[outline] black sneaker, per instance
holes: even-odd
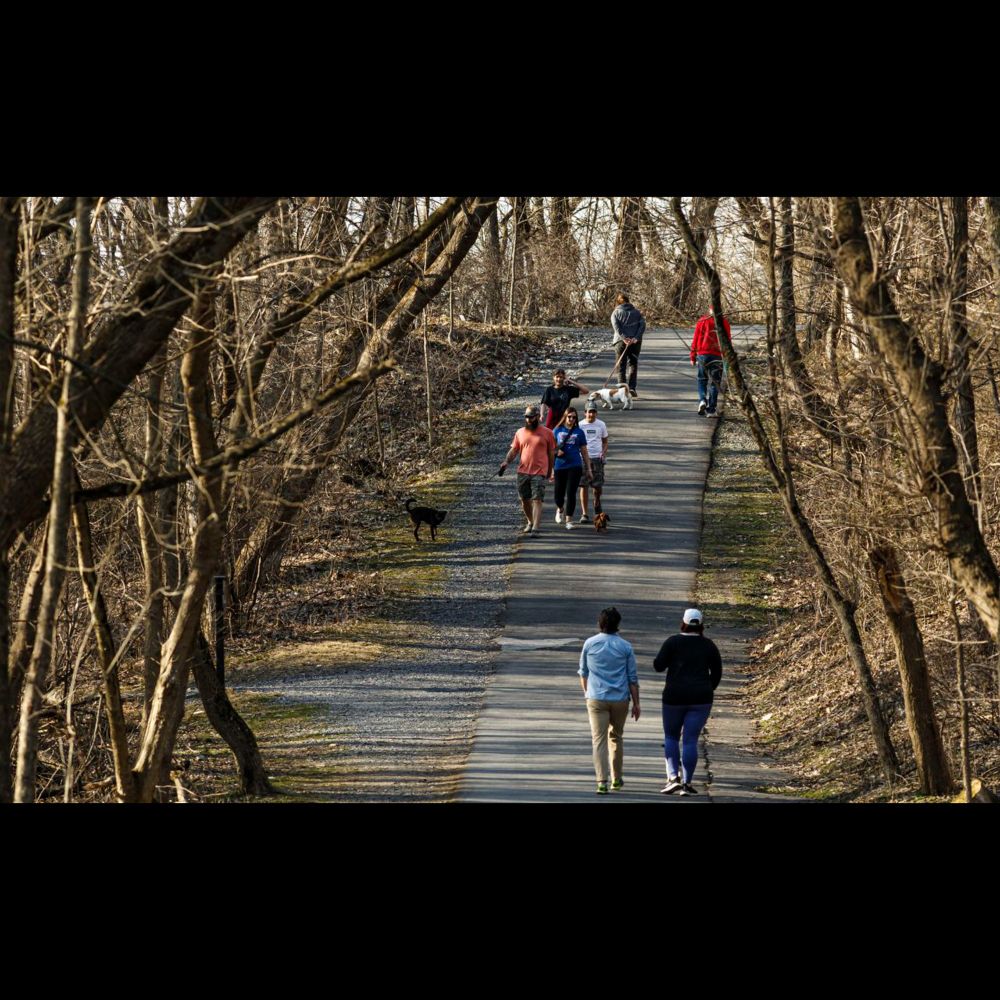
[[[683,796],[688,795],[696,795],[700,793],[689,783],[683,783],[680,790],[680,794]]]
[[[664,788],[660,789],[662,794],[672,794],[683,788],[681,778],[677,777],[673,779],[668,779],[667,783]]]

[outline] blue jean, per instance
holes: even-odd
[[[684,783],[690,783],[696,768],[698,756],[698,738],[710,715],[712,704],[690,705],[670,705],[663,703],[662,708],[664,735],[664,750],[667,763],[668,775],[675,775],[682,770]],[[681,739],[683,729],[682,752]]]
[[[697,371],[699,398],[699,402],[707,401],[707,409],[712,412],[716,411],[718,393],[722,378],[723,366],[722,359],[714,355],[708,355],[698,354],[697,359]]]

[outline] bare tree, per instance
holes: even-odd
[[[880,703],[872,674],[857,625],[854,604],[845,597],[830,567],[829,562],[799,504],[784,447],[776,453],[752,395],[743,377],[738,357],[727,338],[719,338],[732,381],[767,470],[776,488],[790,523],[810,557],[823,590],[835,611],[843,634],[846,650],[857,673],[863,701],[878,755],[887,781],[896,781],[899,765]],[[720,277],[699,249],[681,206],[681,198],[673,198],[673,209],[688,252],[709,285],[712,305],[717,315],[723,315]]]

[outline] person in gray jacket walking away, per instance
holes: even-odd
[[[613,342],[617,352],[618,360],[617,370],[622,383],[627,383],[630,393],[634,397],[638,396],[636,390],[638,359],[641,348],[642,337],[646,327],[645,320],[640,311],[632,304],[624,293],[619,293],[616,299],[616,307],[611,316],[611,322],[614,333]]]

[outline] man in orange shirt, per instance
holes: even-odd
[[[537,405],[528,405],[525,410],[524,419],[525,425],[516,432],[510,448],[499,469],[501,476],[515,455],[520,454],[518,470],[518,491],[526,521],[523,533],[529,537],[540,536],[540,530],[545,484],[552,474],[556,441],[551,430],[539,425],[540,413]]]

